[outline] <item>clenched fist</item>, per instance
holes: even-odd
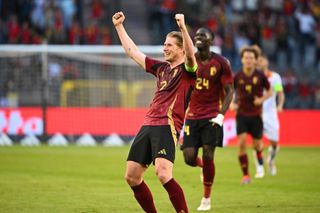
[[[115,13],[112,17],[112,19],[114,26],[117,26],[123,23],[125,19],[125,17],[122,11]]]
[[[176,14],[175,17],[177,24],[181,30],[182,29],[185,28],[185,23],[184,14]]]

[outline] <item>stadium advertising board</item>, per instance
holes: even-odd
[[[11,135],[28,135],[30,134],[39,135],[43,134],[43,125],[42,112],[41,108],[8,108],[4,109],[0,109],[0,133],[4,132]]]
[[[51,135],[58,133],[69,135],[80,135],[85,133],[89,133],[93,135],[109,135],[116,132],[119,135],[134,136],[141,125],[147,109],[145,108],[103,108],[49,107],[47,110],[46,130],[47,134]],[[320,119],[320,111],[306,110],[287,110],[280,114],[281,130],[280,134],[281,140],[281,145],[296,146],[320,146],[320,133],[318,127],[318,122]],[[41,108],[24,107],[22,108],[10,108],[0,109],[0,131],[10,135],[19,135],[32,134],[39,135],[43,134],[43,125],[42,112]],[[236,126],[233,112],[228,112],[225,117],[224,126],[224,145],[236,145]]]

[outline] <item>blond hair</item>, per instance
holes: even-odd
[[[182,33],[178,31],[172,31],[168,33],[167,36],[167,37],[171,37],[176,39],[177,42],[176,43],[177,46],[181,48],[183,48],[183,42]]]

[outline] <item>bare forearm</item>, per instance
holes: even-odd
[[[182,34],[183,43],[183,47],[185,54],[185,61],[184,59],[185,64],[189,67],[193,67],[197,64],[196,61],[194,49],[192,40],[187,30],[187,28],[185,24],[184,15],[182,14],[176,14],[175,18]]]
[[[221,114],[225,115],[226,111],[228,110],[230,105],[233,100],[234,94],[233,86],[231,85],[227,85],[225,88],[226,96],[222,104],[221,110]]]
[[[119,37],[121,43],[126,53],[129,57],[133,58],[133,52],[138,50],[136,49],[138,49],[134,42],[132,40],[127,33],[123,25],[122,24],[115,27]]]
[[[140,51],[131,38],[130,38],[125,29],[123,23],[125,19],[125,16],[122,11],[115,13],[112,18],[112,20],[120,40],[123,47],[127,55],[131,58],[142,67],[145,69],[145,58],[146,56],[141,52]]]
[[[186,64],[190,67],[193,67],[196,63],[196,61],[194,57],[195,52],[194,50],[194,46],[191,38],[188,32],[186,27],[182,29],[180,29],[182,33],[183,41],[183,46],[185,53],[186,60]]]

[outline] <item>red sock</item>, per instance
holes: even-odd
[[[240,155],[239,158],[240,165],[244,176],[248,175],[249,174],[248,169],[248,159],[247,154],[242,154],[244,155]]]
[[[136,186],[132,187],[131,187],[134,193],[134,195],[136,199],[142,208],[148,213],[157,213],[157,211],[154,204],[152,194],[147,185],[146,185],[144,181],[142,181],[142,183]]]
[[[197,157],[196,162],[196,164],[197,166],[202,168],[203,166],[203,160],[199,157]]]
[[[203,178],[204,192],[204,196],[205,198],[209,198],[211,194],[211,189],[214,181],[215,173],[215,165],[212,159],[208,159],[204,158],[203,161]]]
[[[259,165],[263,165],[263,158],[262,151],[256,151],[257,160],[259,164]]]
[[[184,193],[182,189],[176,181],[173,178],[163,185],[164,189],[165,188],[169,195],[171,202],[175,209],[177,213],[188,213],[188,210],[186,202],[184,195]]]

